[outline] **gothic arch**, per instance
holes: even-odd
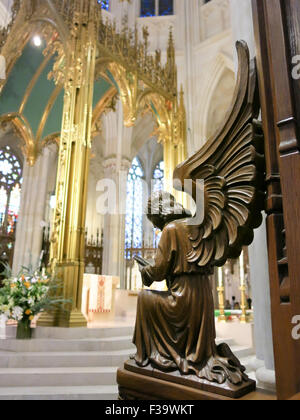
[[[211,127],[209,127],[210,123],[210,115],[213,104],[217,91],[222,83],[223,76],[226,75],[231,74],[233,83],[232,88],[232,95],[233,95],[235,83],[234,77],[234,64],[232,60],[222,53],[219,53],[205,72],[205,79],[203,82],[204,87],[201,93],[201,97],[204,99],[200,105],[199,115],[200,119],[199,123],[200,127],[200,138],[204,141],[206,141],[212,133]],[[226,102],[225,107],[224,116],[227,111],[229,107],[231,102],[232,96],[230,96]],[[216,125],[215,129],[219,128]]]

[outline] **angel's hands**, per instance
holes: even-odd
[[[148,276],[144,275],[145,273],[145,271],[146,267],[141,267],[143,266],[139,265],[139,269],[142,277],[142,281],[144,285],[144,286],[149,287],[151,287],[154,282],[149,279]]]

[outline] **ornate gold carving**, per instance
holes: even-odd
[[[115,22],[103,21],[101,14],[98,49],[98,58],[96,64],[96,74],[106,78],[109,82],[115,81],[118,88],[119,96],[123,104],[124,122],[126,126],[133,126],[141,113],[152,112],[157,124],[157,128],[154,133],[157,137],[159,142],[163,143],[165,148],[166,188],[171,192],[173,172],[176,166],[186,158],[186,118],[183,89],[178,96],[177,89],[177,70],[175,62],[175,52],[173,36],[170,30],[166,64],[161,64],[161,51],[156,51],[155,57],[148,52],[148,40],[149,34],[147,28],[143,28],[143,42],[139,41],[137,27],[134,31],[128,28],[127,19],[124,19],[122,29],[118,33]],[[184,197],[176,196],[182,203]]]
[[[165,65],[161,64],[161,51],[156,51],[155,56],[149,53],[148,49],[149,45],[149,34],[146,27],[143,28],[143,43],[139,40],[137,27],[133,30],[128,27],[128,23],[125,17],[123,21],[123,26],[120,32],[117,31],[115,22],[104,21],[100,12],[100,25],[98,37],[98,57],[96,65],[96,74],[103,71],[103,63],[107,63],[112,62],[117,63],[131,73],[149,89],[154,92],[172,101],[177,93],[177,70],[175,62],[175,53],[172,32],[170,34],[167,57],[167,61]]]
[[[91,1],[79,0],[70,1],[52,0],[23,0],[19,11],[2,51],[6,59],[10,71],[32,33],[38,29],[46,40],[47,46],[44,52],[45,56],[55,56],[55,63],[49,78],[53,78],[57,86],[48,102],[38,130],[37,137],[33,137],[29,125],[21,114],[6,116],[14,124],[24,141],[28,163],[33,164],[43,147],[50,142],[58,142],[58,132],[41,141],[41,138],[47,117],[60,90],[64,87],[64,104],[62,128],[61,132],[56,193],[57,195],[54,226],[51,242],[51,265],[53,270],[57,269],[64,282],[64,293],[66,298],[72,298],[73,302],[67,315],[60,313],[55,319],[51,317],[40,321],[46,325],[50,322],[60,326],[85,325],[85,319],[79,315],[80,307],[84,254],[83,250],[86,206],[87,183],[90,157],[91,138],[99,129],[98,123],[100,116],[107,108],[114,107],[114,100],[117,93],[123,104],[126,125],[133,125],[140,113],[151,111],[158,123],[157,136],[166,146],[169,165],[168,169],[171,180],[173,168],[185,157],[185,116],[183,93],[179,96],[177,92],[177,69],[175,63],[175,52],[172,31],[170,33],[166,64],[162,64],[160,50],[153,55],[148,52],[148,31],[144,27],[141,42],[138,37],[138,30],[129,30],[126,18],[119,33],[116,28],[116,23],[104,22],[100,8],[96,0]],[[113,86],[92,112],[94,81],[101,76],[105,77]],[[21,111],[27,101],[25,97]]]
[[[8,46],[3,49],[7,62],[8,73],[31,34],[38,27],[46,40],[47,44],[44,54],[48,56],[56,54],[55,64],[48,78],[53,78],[56,84],[63,86],[68,90],[67,79],[71,85],[76,79],[80,86],[79,74],[83,74],[80,58],[75,64],[72,58],[71,38],[78,35],[79,21],[90,25],[95,34],[95,45],[97,45],[97,57],[95,77],[104,76],[112,85],[116,83],[115,87],[123,104],[125,126],[133,126],[140,113],[152,111],[157,123],[156,134],[160,142],[173,145],[181,149],[180,156],[185,157],[185,113],[183,99],[177,93],[177,70],[175,62],[175,52],[172,31],[170,33],[166,64],[162,64],[161,51],[156,51],[154,55],[148,52],[149,40],[149,34],[147,28],[143,28],[141,42],[139,39],[137,26],[134,30],[129,28],[127,18],[124,18],[122,29],[118,32],[115,22],[104,21],[100,7],[95,0],[95,13],[94,17],[89,17],[87,4],[81,0],[77,0],[72,2],[55,0],[24,0],[19,8],[19,15],[14,17],[16,25],[11,25],[11,41]],[[19,49],[12,49],[16,39],[21,40]],[[173,166],[168,169],[171,175],[174,168]],[[34,156],[29,159],[34,163]]]
[[[27,120],[24,116],[18,113],[11,113],[4,115],[0,116],[0,124],[12,123],[12,126],[15,131],[17,135],[21,140],[23,144],[22,147],[22,151],[27,160],[29,165],[33,165],[35,162],[37,157],[40,150],[37,149],[36,144],[34,140],[34,136],[31,129],[30,125]]]
[[[50,255],[52,270],[56,269],[64,282],[64,296],[72,301],[66,313],[59,313],[54,321],[41,320],[44,326],[48,322],[53,322],[59,326],[86,326],[86,319],[80,314],[81,304],[81,295],[84,265],[84,240],[87,192],[87,185],[90,157],[92,126],[92,110],[96,54],[95,39],[97,26],[95,21],[96,3],[92,2],[74,2],[81,7],[73,15],[73,25],[70,33],[71,39],[71,51],[69,55],[68,66],[65,66],[65,79],[64,88],[65,92],[62,129],[60,145],[56,193],[57,197],[53,231],[51,239],[52,246]]]
[[[96,64],[96,74],[101,75],[111,82],[111,76],[118,86],[119,94],[123,105],[125,126],[133,126],[141,112],[151,111],[156,119],[158,126],[156,133],[160,142],[166,142],[170,141],[175,144],[185,141],[185,134],[177,128],[185,126],[185,115],[183,99],[183,93],[178,102],[177,85],[177,68],[175,62],[175,51],[172,31],[170,31],[166,65],[161,64],[161,51],[156,51],[155,57],[148,52],[149,43],[148,39],[149,35],[147,28],[143,28],[143,42],[139,41],[137,28],[133,30],[128,28],[127,19],[124,19],[122,30],[118,32],[115,24],[108,21],[104,23],[101,14],[98,49],[98,58]]]

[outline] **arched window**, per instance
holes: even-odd
[[[108,11],[109,11],[109,0],[97,0],[98,4],[100,4],[102,9],[104,9]]]
[[[153,177],[152,186],[153,192],[163,191],[164,187],[164,161],[161,161],[155,168],[153,173]],[[153,247],[156,248],[158,247],[158,244],[160,240],[161,235],[161,231],[159,229],[153,228]]]
[[[126,250],[133,249],[140,249],[143,245],[143,181],[144,173],[140,162],[138,158],[134,158],[132,165],[128,175],[127,186],[126,216],[125,223],[125,246]],[[131,253],[126,251],[126,258],[131,258]]]
[[[173,15],[174,13],[174,9],[173,0],[141,0],[141,11],[140,16],[143,17],[160,16]]]
[[[19,160],[12,151],[10,147],[6,146],[0,150],[0,232],[5,235],[14,233],[19,213],[21,195],[22,173],[22,167]]]

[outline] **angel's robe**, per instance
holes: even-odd
[[[167,281],[169,289],[167,292],[160,292],[145,290],[140,293],[138,301],[136,327],[133,341],[137,348],[135,360],[139,366],[144,367],[150,364],[163,371],[178,370],[184,374],[193,373],[202,377],[208,361],[213,358],[216,353],[215,337],[214,302],[209,277],[202,269],[195,264],[190,264],[187,260],[187,255],[192,249],[188,231],[187,220],[180,220],[168,224],[163,230],[156,257],[154,266],[147,266],[142,271],[143,282],[148,287],[154,282]]]

